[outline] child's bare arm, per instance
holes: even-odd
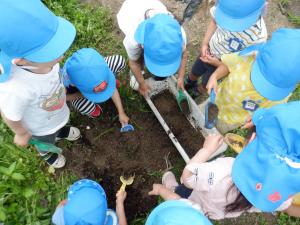
[[[22,122],[20,121],[14,121],[10,120],[7,118],[5,116],[2,112],[1,115],[4,121],[7,125],[14,133],[15,134],[14,141],[15,144],[22,147],[26,147],[31,137],[31,135],[25,127],[24,127]]]
[[[191,188],[187,182],[186,183],[187,178],[191,177],[193,174],[193,172],[188,169],[188,166],[192,164],[200,164],[206,162],[215,151],[222,145],[223,141],[223,137],[220,135],[211,135],[207,136],[204,143],[203,148],[199,150],[196,154],[187,164],[183,171],[181,178],[181,180],[186,187]]]
[[[124,111],[120,96],[118,90],[116,89],[113,94],[112,99],[117,109],[119,116],[119,120],[122,125],[122,126],[128,123],[129,119],[129,118]]]
[[[146,83],[144,78],[142,74],[142,64],[137,61],[136,61],[129,59],[129,65],[132,72],[136,79],[139,84],[139,91],[141,95],[147,96],[149,91],[150,91],[150,86]]]
[[[184,77],[185,71],[187,60],[187,51],[186,49],[183,51],[181,63],[180,67],[178,71],[178,81],[177,85],[180,89],[184,90]]]
[[[228,75],[229,73],[229,69],[225,64],[221,62],[220,64],[215,71],[210,77],[206,87],[209,95],[211,91],[211,89],[214,89],[215,93],[217,93],[217,89],[218,85],[217,81],[222,78]]]
[[[120,225],[127,225],[127,221],[125,213],[124,204],[125,198],[126,200],[127,193],[124,191],[118,191],[118,193],[116,195],[116,213],[118,218],[119,224]]]
[[[147,194],[152,195],[157,195],[161,196],[164,200],[173,200],[180,199],[181,197],[175,193],[165,187],[161,184],[153,184],[153,189]]]
[[[293,204],[285,211],[289,216],[298,217],[300,218],[300,206],[296,205],[293,205]]]
[[[217,27],[214,19],[211,19],[208,25],[204,38],[202,42],[201,51],[200,55],[203,57],[209,54],[210,54],[209,47],[209,42],[211,38]]]

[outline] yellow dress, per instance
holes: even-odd
[[[252,115],[253,111],[246,110],[243,105],[247,103],[253,106],[253,104],[260,108],[269,108],[275,105],[287,102],[288,97],[280,101],[272,101],[265,98],[258,93],[255,89],[252,83],[250,78],[252,66],[255,59],[255,55],[245,56],[239,56],[238,53],[229,54],[223,55],[221,59],[224,64],[226,64],[229,69],[230,73],[221,83],[218,87],[218,93],[216,97],[216,103],[219,109],[219,120],[228,124],[242,124],[245,122],[249,115]]]

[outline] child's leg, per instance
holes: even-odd
[[[101,107],[98,105],[92,102],[87,99],[83,98],[79,98],[71,101],[73,107],[77,110],[83,115],[85,115],[89,116],[93,118],[98,117],[101,115],[102,111]]]
[[[110,69],[115,75],[119,73],[124,69],[126,65],[126,61],[124,57],[120,55],[111,55],[113,56],[108,56],[104,58],[104,59],[108,65]]]

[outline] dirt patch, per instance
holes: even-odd
[[[198,150],[203,146],[204,139],[201,133],[196,131],[191,125],[180,110],[178,105],[173,95],[169,91],[165,91],[160,94],[153,96],[153,102],[171,130],[190,158],[195,155]]]
[[[90,178],[100,182],[106,191],[109,207],[115,208],[115,194],[121,185],[119,178],[122,175],[128,176],[135,174],[135,178],[134,183],[126,188],[128,195],[125,204],[125,208],[128,219],[131,221],[136,217],[144,216],[153,208],[157,205],[157,197],[147,196],[154,182],[161,182],[160,174],[166,169],[166,163],[164,157],[170,153],[170,160],[173,165],[182,159],[152,112],[141,112],[137,111],[130,115],[131,121],[135,127],[135,132],[121,133],[116,111],[112,102],[110,102],[102,106],[104,113],[100,119],[91,119],[78,114],[72,121],[72,125],[79,127],[84,137],[72,145],[64,153],[67,159],[66,169],[71,170],[79,178]]]

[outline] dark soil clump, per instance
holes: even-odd
[[[120,133],[120,124],[118,120],[117,113],[112,102],[107,103],[109,104],[102,105],[104,112],[100,119],[93,119],[76,114],[76,118],[72,119],[71,124],[80,128],[83,137],[75,143],[69,146],[64,146],[64,154],[67,160],[66,168],[72,171],[79,178],[88,178],[96,180],[102,185],[106,192],[109,207],[114,209],[115,205],[115,195],[121,185],[119,177],[122,175],[126,176],[135,175],[134,183],[126,187],[127,195],[125,202],[125,208],[127,219],[131,222],[134,218],[144,216],[152,210],[157,204],[157,198],[153,196],[148,196],[148,192],[152,189],[152,183],[161,183],[161,177],[162,173],[166,168],[166,163],[164,157],[170,153],[170,163],[174,164],[182,160],[176,149],[152,112],[143,112],[137,111],[130,115],[130,122],[135,126],[135,131],[127,133]]]
[[[185,150],[190,158],[195,155],[198,150],[202,147],[204,140],[202,134],[194,129],[181,111],[173,95],[168,91],[164,91],[163,93],[156,95],[152,99],[156,107],[179,142]]]

